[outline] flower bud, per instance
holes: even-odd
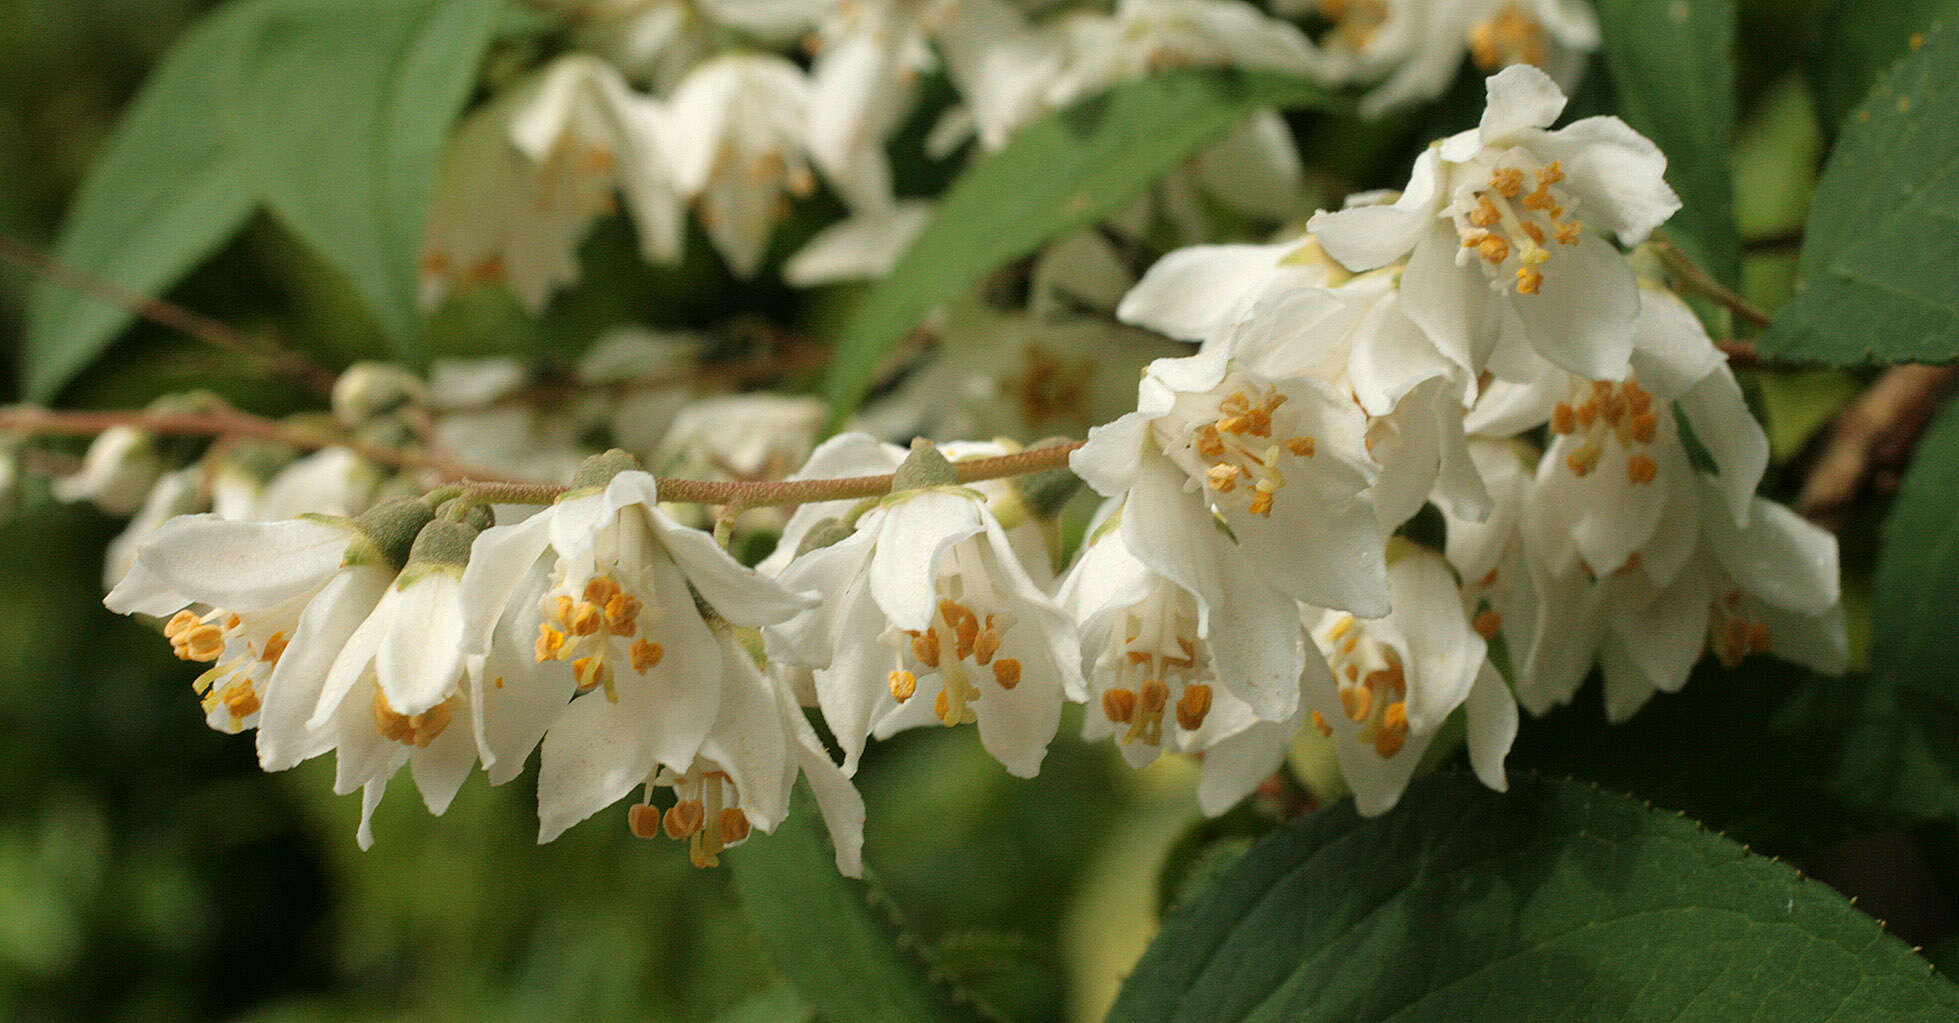
[[[604,489],[614,477],[624,472],[643,471],[643,466],[631,453],[615,448],[586,458],[575,472],[568,491],[560,497],[561,501],[573,495],[588,491]]]
[[[935,487],[957,485],[959,481],[953,466],[931,441],[921,437],[913,440],[910,454],[893,474],[892,493]]]
[[[419,533],[434,517],[434,509],[420,497],[397,499],[380,504],[355,519],[357,538],[349,546],[345,561],[349,566],[379,561],[395,568],[407,564]]]
[[[102,431],[89,446],[80,471],[54,481],[53,488],[56,498],[69,502],[89,500],[111,515],[127,515],[139,508],[163,471],[162,461],[149,434],[133,426],[119,425]]]
[[[421,402],[425,396],[425,385],[421,379],[403,367],[381,362],[360,362],[350,367],[336,380],[331,393],[331,406],[336,417],[348,425],[360,426],[397,411],[404,406]]]

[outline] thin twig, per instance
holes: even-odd
[[[290,378],[323,394],[331,391],[335,374],[299,354],[261,335],[245,332],[215,319],[155,297],[144,295],[42,252],[6,234],[0,232],[0,257],[29,271],[122,308],[141,319],[175,330],[212,346],[267,361],[275,373]]]
[[[1839,415],[1823,440],[1794,506],[1799,513],[1835,532],[1848,523],[1861,498],[1869,491],[1886,492],[1894,490],[1925,427],[1959,382],[1959,366],[1913,365],[1892,366]]]
[[[1772,317],[1752,305],[1744,298],[1713,278],[1672,242],[1657,239],[1653,244],[1675,276],[1676,282],[1683,289],[1705,297],[1728,309],[1744,321],[1757,328],[1766,328],[1772,321]]]

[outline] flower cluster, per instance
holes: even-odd
[[[339,792],[362,791],[365,820],[402,765],[437,814],[477,765],[502,784],[537,753],[542,840],[639,791],[626,820],[635,834],[685,840],[697,865],[781,821],[799,776],[814,789],[844,872],[858,871],[865,809],[851,782],[869,743],[912,727],[967,725],[1010,774],[1035,775],[1071,701],[1085,705],[1083,733],[1141,767],[1166,752],[1202,755],[1201,805],[1217,814],[1257,787],[1299,742],[1330,747],[1363,814],[1391,809],[1430,747],[1460,734],[1477,777],[1499,790],[1520,715],[1567,703],[1596,665],[1614,720],[1682,684],[1705,650],[1728,664],[1761,652],[1840,672],[1846,657],[1834,538],[1757,495],[1768,449],[1735,377],[1691,309],[1626,254],[1678,208],[1656,147],[1613,117],[1553,127],[1565,97],[1546,73],[1520,64],[1491,76],[1481,125],[1429,147],[1400,193],[1364,195],[1272,244],[1197,245],[1170,252],[1133,283],[1105,237],[1077,235],[1033,270],[1036,305],[1086,289],[1149,361],[1139,384],[1056,356],[1025,379],[1046,390],[947,396],[964,375],[920,374],[913,403],[870,410],[855,429],[814,445],[822,405],[768,394],[697,397],[659,375],[698,359],[693,341],[633,335],[608,340],[579,365],[572,413],[546,411],[523,367],[492,362],[439,366],[429,383],[368,366],[343,376],[334,413],[349,431],[402,430],[474,463],[569,485],[435,484],[410,468],[384,473],[349,443],[241,476],[252,499],[217,496],[228,452],[175,471],[143,431],[104,432],[63,493],[151,517],[116,556],[109,607],[158,618],[179,657],[209,665],[196,682],[213,727],[256,730],[260,762],[271,771],[335,750]],[[591,155],[686,108],[714,112],[703,150],[667,183],[697,197],[711,235],[737,264],[759,253],[755,196],[794,187],[805,155],[837,183],[884,173],[862,146],[769,148],[818,124],[755,97],[812,88],[780,58],[711,54],[696,18],[750,5],[634,3],[587,12],[666,100],[638,96],[595,57],[564,58],[503,114],[564,163],[549,176],[616,170]],[[1238,4],[1141,0],[1066,25],[1059,69],[1027,103],[1052,102],[1164,62],[1311,62],[1319,50]],[[1020,15],[973,1],[835,7],[819,18],[816,84],[865,94],[846,137],[880,139],[904,73]],[[928,441],[954,423],[1019,432],[1059,409],[1091,426],[1082,444]],[[747,569],[682,501],[723,506],[715,533],[780,531],[774,552]],[[1081,481],[1102,498],[1066,565],[1057,524]],[[982,142],[1008,105],[978,88],[965,97]],[[584,443],[596,429],[627,449],[594,454]],[[804,709],[820,713],[842,762],[821,743]],[[987,77],[954,59],[954,81]]]

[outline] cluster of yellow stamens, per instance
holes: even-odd
[[[1548,37],[1542,24],[1513,3],[1505,6],[1493,16],[1480,20],[1471,26],[1466,37],[1472,58],[1482,73],[1493,73],[1507,66],[1522,63],[1543,67],[1548,59]]]
[[[1398,651],[1367,639],[1363,627],[1350,615],[1341,615],[1325,633],[1328,663],[1335,673],[1343,713],[1357,728],[1357,738],[1384,758],[1392,758],[1404,747],[1408,734],[1406,699],[1407,679]],[[1313,725],[1324,736],[1332,736],[1332,728],[1321,713],[1312,712]]]
[[[1216,420],[1198,426],[1193,447],[1207,467],[1202,471],[1205,485],[1219,494],[1237,493],[1242,483],[1249,494],[1248,509],[1251,514],[1270,517],[1276,494],[1286,481],[1279,463],[1286,454],[1309,459],[1315,455],[1315,439],[1309,435],[1276,436],[1286,431],[1275,429],[1274,417],[1289,399],[1269,385],[1255,401],[1243,390],[1233,390],[1218,403]]]
[[[207,715],[222,707],[230,714],[234,728],[262,708],[258,680],[270,674],[289,642],[284,632],[275,632],[256,647],[244,637],[244,622],[238,614],[216,609],[203,617],[186,609],[175,614],[165,625],[165,634],[179,659],[216,664],[193,681],[194,690],[201,695],[200,705]],[[236,657],[219,661],[234,646]]]
[[[1021,680],[1021,662],[1011,657],[996,657],[1004,636],[1018,620],[1008,612],[979,613],[953,597],[942,597],[937,606],[937,615],[925,630],[902,630],[906,641],[899,665],[886,676],[892,697],[902,703],[914,697],[917,686],[917,674],[904,665],[903,655],[906,650],[921,669],[938,672],[943,687],[934,702],[935,716],[948,727],[976,721],[976,714],[969,705],[983,695],[965,666],[990,669],[995,683],[1005,690],[1013,690]]]
[[[1582,237],[1583,222],[1574,217],[1566,219],[1568,197],[1552,187],[1566,178],[1559,161],[1554,161],[1528,174],[1517,166],[1500,166],[1493,171],[1485,187],[1475,192],[1476,206],[1459,216],[1458,231],[1463,249],[1472,249],[1494,270],[1514,254],[1520,263],[1515,272],[1514,288],[1519,294],[1537,295],[1544,281],[1541,267],[1552,257],[1546,242],[1575,246]],[[1526,192],[1527,181],[1534,181],[1534,188]]]
[[[542,609],[546,620],[540,624],[534,648],[535,661],[569,660],[580,693],[603,688],[609,701],[618,702],[614,672],[608,655],[614,651],[612,639],[626,644],[626,659],[634,672],[643,674],[658,665],[664,654],[663,646],[640,635],[643,602],[623,590],[611,575],[597,575],[587,581],[578,600],[563,592],[545,596]]]
[[[1119,741],[1125,744],[1138,741],[1159,747],[1162,743],[1162,720],[1175,683],[1183,689],[1175,704],[1176,723],[1188,733],[1202,727],[1213,702],[1211,686],[1190,680],[1208,658],[1201,640],[1196,635],[1196,608],[1186,593],[1164,593],[1166,585],[1125,613],[1115,627],[1119,632],[1097,663],[1098,670],[1113,672],[1115,684],[1103,692],[1099,705],[1109,722],[1129,726]]]
[[[1750,620],[1742,616],[1743,593],[1731,590],[1713,605],[1714,626],[1711,630],[1710,643],[1714,653],[1725,667],[1735,668],[1749,655],[1770,652],[1770,629],[1766,622]]]
[[[683,775],[663,771],[659,783],[672,785],[680,798],[663,813],[648,800],[635,805],[628,812],[629,829],[636,837],[651,838],[663,833],[672,840],[689,842],[690,861],[699,869],[719,866],[718,856],[721,851],[746,839],[751,832],[751,823],[740,808],[738,793],[730,776],[722,770],[696,770]]]
[[[1658,474],[1658,462],[1642,449],[1654,441],[1659,427],[1659,412],[1654,409],[1653,398],[1634,379],[1622,382],[1594,381],[1580,390],[1571,401],[1556,405],[1549,428],[1557,435],[1582,435],[1582,442],[1565,460],[1566,467],[1576,476],[1583,478],[1595,470],[1609,436],[1630,452],[1626,465],[1627,483],[1637,486],[1651,483]]]
[[[376,685],[372,702],[372,711],[377,731],[385,739],[415,748],[426,747],[449,726],[457,699],[453,696],[417,714],[405,715],[399,713],[393,708],[380,688]]]

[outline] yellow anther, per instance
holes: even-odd
[[[1197,452],[1204,457],[1213,459],[1223,457],[1227,450],[1217,429],[1214,424],[1207,424],[1198,431],[1195,442]]]
[[[1112,723],[1127,724],[1133,719],[1136,708],[1136,695],[1133,691],[1123,688],[1112,688],[1104,693],[1101,699],[1101,706],[1104,714]]]
[[[917,678],[913,672],[903,669],[896,669],[888,673],[887,680],[887,686],[893,698],[902,703],[908,700],[915,694],[917,686]]]
[[[614,635],[623,636],[633,635],[637,630],[637,621],[642,609],[642,603],[636,598],[626,593],[615,593],[604,603],[604,618],[607,631]]]
[[[1235,465],[1222,463],[1213,465],[1205,472],[1207,484],[1213,489],[1221,493],[1228,493],[1235,490],[1238,478],[1245,471]]]
[[[283,653],[289,644],[288,638],[284,632],[276,632],[266,640],[259,659],[268,664],[276,666]]]
[[[613,674],[605,659],[599,656],[585,656],[571,661],[579,693],[588,692],[601,687],[606,687],[608,700],[617,701],[612,689]]]
[[[377,731],[383,738],[416,748],[426,747],[446,729],[452,717],[453,697],[414,715],[402,715],[393,709],[382,690],[376,686],[371,708]]]
[[[719,816],[719,826],[721,843],[725,846],[736,844],[746,839],[750,835],[751,825],[745,814],[738,807],[725,807]]]
[[[661,815],[658,809],[650,804],[640,803],[630,807],[628,811],[628,823],[631,834],[637,838],[649,839],[657,837],[661,829]]]
[[[675,840],[684,840],[690,838],[700,830],[705,820],[705,807],[697,800],[681,800],[667,810],[663,817],[663,829],[669,838]]]
[[[1525,220],[1521,225],[1524,232],[1538,248],[1528,249],[1519,256],[1526,264],[1539,265],[1549,258],[1549,253],[1541,248],[1546,238],[1544,231],[1536,224]]]
[[[1316,731],[1323,737],[1332,737],[1332,728],[1320,711],[1314,709],[1310,715],[1312,724]]]
[[[1468,215],[1469,221],[1475,226],[1487,229],[1497,226],[1501,221],[1502,217],[1500,212],[1488,196],[1478,196],[1478,207]]]
[[[926,667],[935,669],[940,666],[941,643],[938,633],[934,630],[927,630],[923,632],[912,633],[912,651],[915,658]]]
[[[1252,514],[1270,518],[1274,503],[1272,491],[1267,488],[1255,491],[1247,510]]]
[[[948,598],[942,598],[938,606],[941,617],[953,631],[955,643],[955,659],[963,660],[971,656],[977,639],[979,624],[976,614],[968,608]]]
[[[1520,294],[1531,295],[1539,294],[1543,280],[1542,274],[1538,271],[1526,268],[1520,268],[1517,272],[1517,282],[1516,289]]]
[[[1582,237],[1582,222],[1576,219],[1571,220],[1555,222],[1553,226],[1555,239],[1558,243],[1568,245],[1576,245]]]
[[[634,671],[642,674],[657,666],[663,658],[664,650],[661,644],[643,639],[638,639],[629,648],[630,664]]]
[[[1493,610],[1486,609],[1478,613],[1473,620],[1473,628],[1481,636],[1486,639],[1492,639],[1500,632],[1502,624],[1502,618],[1501,614]]]
[[[540,623],[538,636],[534,650],[534,658],[538,663],[554,659],[564,647],[567,636],[548,624]]]
[[[1657,433],[1658,418],[1656,414],[1651,412],[1638,412],[1633,415],[1631,422],[1630,435],[1634,441],[1644,444],[1653,442]]]
[[[1565,180],[1566,176],[1561,167],[1561,161],[1554,161],[1538,169],[1535,175],[1537,181],[1540,186],[1547,186],[1559,183]]]
[[[1566,466],[1575,476],[1582,478],[1591,474],[1603,452],[1596,444],[1585,446],[1567,456]]]
[[[1521,203],[1525,208],[1536,211],[1549,211],[1557,206],[1556,201],[1547,188],[1541,185],[1537,189],[1521,198]]]
[[[934,699],[934,712],[936,717],[947,726],[952,726],[961,723],[953,717],[949,696],[946,690],[942,689]]]
[[[993,624],[993,616],[989,615],[985,626],[977,637],[973,654],[975,662],[980,665],[987,665],[998,650],[1001,642],[1000,634]]]
[[[1166,684],[1160,680],[1152,679],[1146,681],[1140,689],[1139,698],[1140,708],[1144,714],[1153,717],[1159,717],[1168,701],[1169,692]]]
[[[1524,172],[1516,167],[1504,167],[1496,170],[1491,177],[1489,187],[1507,199],[1516,199],[1521,193],[1524,182]]]
[[[1476,246],[1480,255],[1484,260],[1493,265],[1502,263],[1508,256],[1510,252],[1510,245],[1501,237],[1491,234],[1483,236]]]
[[[1355,626],[1357,620],[1350,614],[1344,614],[1328,630],[1328,642],[1337,642],[1347,635]]]
[[[1355,722],[1363,721],[1368,717],[1372,709],[1373,701],[1372,691],[1363,687],[1348,687],[1341,690],[1340,695],[1343,710],[1349,719]]]
[[[1021,666],[1018,660],[1011,658],[1002,658],[993,662],[992,667],[996,683],[1003,689],[1011,690],[1019,684],[1021,676]]]
[[[260,710],[261,701],[248,680],[240,678],[222,690],[221,701],[233,716],[242,719]]]
[[[1316,449],[1316,442],[1313,436],[1297,436],[1289,439],[1286,443],[1287,450],[1295,456],[1309,458],[1314,457]]]
[[[569,623],[570,634],[578,636],[589,636],[598,633],[604,624],[603,610],[596,604],[588,600],[577,605]]]
[[[1551,421],[1551,427],[1553,434],[1566,435],[1576,432],[1578,426],[1576,413],[1569,403],[1560,402],[1555,407]]]
[[[561,624],[568,625],[576,604],[568,595],[558,594],[553,600],[550,616]]]
[[[1212,689],[1207,685],[1194,683],[1187,686],[1184,695],[1177,703],[1176,712],[1179,726],[1186,731],[1194,731],[1201,727],[1211,707],[1212,701]]]
[[[1631,485],[1639,485],[1651,483],[1657,474],[1658,468],[1656,461],[1644,453],[1632,455],[1628,460],[1626,468],[1627,479]]]

